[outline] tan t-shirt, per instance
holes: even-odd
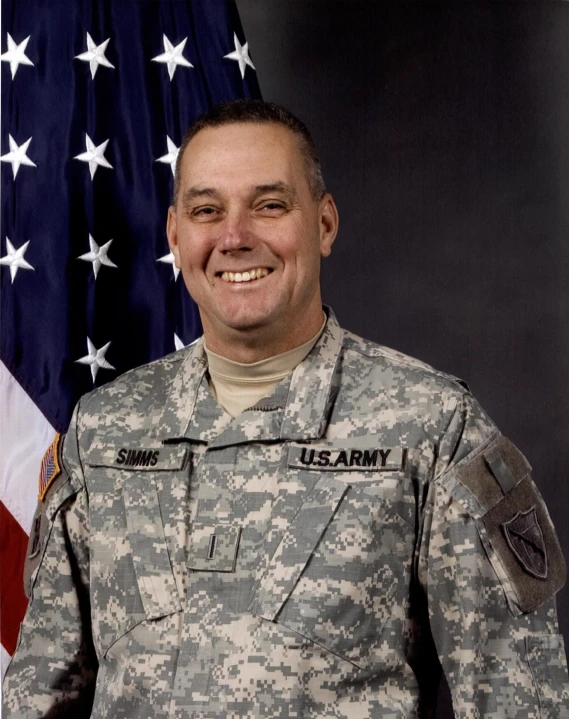
[[[326,317],[317,334],[307,342],[300,346],[281,354],[250,364],[236,362],[214,353],[204,343],[204,348],[208,359],[210,387],[217,401],[232,417],[236,417],[244,410],[253,406],[262,398],[268,395],[280,381],[292,372],[295,368],[309,353],[316,343],[322,332],[326,322]]]

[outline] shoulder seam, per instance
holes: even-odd
[[[391,350],[399,355],[395,357],[384,351],[383,345],[376,344],[376,353],[367,352],[361,347],[354,342],[348,346],[344,344],[344,350],[353,351],[362,356],[371,359],[382,358],[433,376],[439,377],[450,382],[459,389],[461,393],[471,394],[464,381],[453,375],[437,369],[431,365],[420,360],[406,359],[405,355],[397,350]]]

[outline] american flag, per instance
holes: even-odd
[[[37,496],[42,458],[57,433],[65,431],[79,396],[131,368],[173,351],[195,339],[201,332],[198,315],[174,266],[165,235],[166,214],[171,195],[176,156],[185,128],[213,103],[238,97],[260,96],[255,70],[233,0],[2,0],[2,128],[0,142],[2,185],[2,230],[0,250],[2,309],[0,380],[1,401],[0,510],[0,633],[3,668],[15,648],[19,626],[27,605],[21,575]]]

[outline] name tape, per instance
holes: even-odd
[[[150,448],[131,446],[122,447],[118,446],[105,446],[107,447],[90,450],[86,463],[92,466],[98,466],[132,470],[153,470],[157,471],[172,470],[179,470],[184,469],[188,455],[188,448],[184,446],[166,446]]]
[[[289,467],[294,468],[316,470],[341,471],[400,471],[404,469],[407,452],[406,448],[399,447],[391,448],[344,448],[292,445],[289,449],[287,463]]]

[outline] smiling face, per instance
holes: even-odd
[[[169,244],[191,295],[198,305],[208,347],[213,351],[239,361],[250,362],[296,347],[316,334],[322,321],[319,275],[321,257],[329,256],[338,226],[337,210],[329,193],[317,203],[311,195],[304,160],[295,134],[277,123],[238,123],[203,129],[192,138],[183,156],[177,205],[169,210],[167,231]]]

